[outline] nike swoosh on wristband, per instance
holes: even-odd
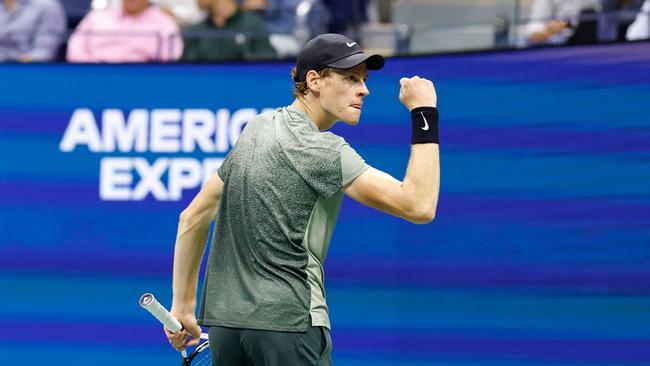
[[[421,130],[425,131],[429,130],[429,126],[426,118],[423,114],[424,113],[420,112],[424,120],[424,127],[421,127]]]
[[[354,46],[356,43],[357,42],[353,42],[349,43],[351,42],[346,42],[347,46],[350,47]]]

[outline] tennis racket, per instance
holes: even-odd
[[[181,323],[168,312],[155,298],[152,293],[146,293],[141,296],[139,302],[140,306],[147,310],[169,330],[174,333],[183,329]],[[182,351],[181,354],[183,359],[182,364],[184,366],[213,366],[209,348],[208,334],[202,333],[200,337],[201,339],[205,339],[206,341],[198,345],[188,357],[186,350]]]

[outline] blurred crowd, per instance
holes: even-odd
[[[365,10],[370,0],[101,0],[0,0],[0,61],[42,61],[65,60],[69,62],[146,62],[240,60],[265,59],[294,56],[306,40],[314,34],[328,32],[346,33],[349,24],[363,22]]]
[[[532,4],[529,18],[525,28],[526,41],[529,45],[546,44],[588,44],[606,41],[618,41],[646,39],[650,37],[650,26],[648,22],[648,15],[650,11],[650,0],[534,0]]]
[[[327,32],[343,33],[362,43],[358,31],[360,25],[368,20],[368,12],[394,0],[0,0],[0,61],[137,62],[169,62],[176,61],[201,62],[223,60],[246,60],[294,57],[304,42],[316,34]],[[532,0],[529,16],[523,26],[524,42],[530,46],[548,44],[583,44],[604,41],[638,40],[650,38],[650,0]]]

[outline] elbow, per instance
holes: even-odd
[[[410,221],[413,223],[418,224],[427,224],[431,222],[435,219],[435,210],[431,211],[428,211],[420,213],[417,215],[412,217]]]
[[[435,219],[436,213],[436,204],[432,205],[422,205],[408,214],[407,220],[415,224],[427,224],[431,222]]]

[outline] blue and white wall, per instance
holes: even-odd
[[[419,227],[345,200],[325,269],[333,326],[335,365],[648,365],[650,361],[650,43],[635,44],[389,59],[384,70],[370,73],[369,91],[359,126],[334,126],[371,165],[402,178],[408,158],[410,135],[409,115],[398,100],[399,77],[416,74],[435,80],[441,113],[441,193],[437,219],[431,224]],[[157,365],[176,365],[177,354],[167,344],[158,324],[136,304],[140,294],[149,290],[169,306],[173,246],[178,215],[225,156],[250,115],[291,102],[290,63],[263,64],[183,65],[0,65],[0,351],[7,355],[30,351],[32,363],[115,365],[152,361]]]

